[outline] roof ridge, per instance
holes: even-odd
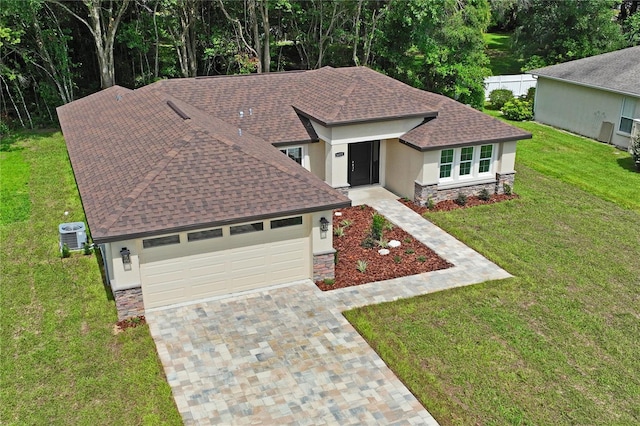
[[[112,227],[117,221],[137,199],[143,192],[155,179],[172,161],[180,153],[181,149],[189,143],[193,138],[193,131],[188,129],[188,135],[175,142],[170,146],[168,151],[164,155],[161,161],[157,163],[156,167],[152,168],[144,177],[129,193],[117,207],[112,214],[107,217],[101,228],[106,230]]]
[[[328,118],[332,120],[339,116],[346,104],[348,99],[356,88],[360,81],[357,77],[350,76],[351,83],[347,89],[342,94],[337,102],[333,112]]]

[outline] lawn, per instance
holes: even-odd
[[[560,132],[533,127],[535,140],[519,144],[516,184],[520,199],[464,210],[430,214],[429,219],[512,273],[514,278],[349,311],[344,314],[441,424],[638,424],[640,420],[640,299],[637,294],[640,283],[640,212],[628,207],[638,200],[625,201],[623,187],[640,188],[636,175],[629,174],[609,147],[584,143],[574,146]],[[570,165],[571,158],[589,157],[588,166],[567,168],[559,178],[540,164]],[[598,184],[596,173],[605,173],[616,182]],[[571,149],[556,146],[559,140],[570,145]],[[610,155],[592,156],[604,148]]]
[[[491,69],[493,75],[506,75],[521,74],[521,69],[523,65],[523,61],[519,59],[512,49],[512,35],[503,33],[485,33],[483,36],[486,46],[486,53],[490,60],[489,68]]]
[[[631,155],[612,146],[533,122],[508,122],[533,134],[533,139],[518,143],[517,157],[520,164],[526,165],[544,174],[574,185],[601,198],[615,203],[623,207],[640,212],[640,173],[636,173]],[[500,118],[500,113],[496,111],[486,111],[491,115]]]
[[[117,317],[111,293],[104,287],[95,255],[87,256],[77,253],[65,260],[59,257],[57,227],[60,222],[83,221],[84,217],[62,136],[59,132],[35,132],[21,135],[2,145],[4,152],[0,152],[1,193],[0,216],[0,312],[0,353],[0,424],[90,424],[94,425],[135,424],[182,424],[147,327],[140,327],[115,335],[113,330]]]

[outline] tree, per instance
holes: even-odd
[[[520,24],[516,31],[515,43],[517,48],[526,60],[525,70],[595,55],[622,48],[625,44],[620,26],[614,20],[614,12],[615,0],[592,0],[588,1],[572,0],[559,1],[532,0],[522,4],[523,9],[519,11]]]
[[[381,38],[376,49],[379,57],[376,63],[386,73],[413,86],[443,94],[480,109],[484,102],[484,90],[483,79],[491,73],[486,67],[488,60],[484,52],[484,42],[482,36],[488,25],[490,17],[490,10],[486,0],[395,0],[388,5],[389,9],[381,26]]]
[[[117,30],[123,15],[130,3],[130,0],[83,0],[81,4],[83,5],[87,14],[87,19],[81,16],[72,9],[76,3],[72,2],[68,5],[58,0],[46,0],[58,5],[76,19],[88,28],[92,36],[95,45],[100,72],[101,88],[107,88],[115,85],[114,44]]]

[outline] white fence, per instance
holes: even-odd
[[[506,89],[511,90],[516,97],[523,95],[525,95],[530,87],[536,87],[536,80],[533,75],[527,74],[522,74],[518,75],[509,75],[493,76],[489,77],[484,80],[485,90],[485,98],[488,100],[490,92],[497,89]]]

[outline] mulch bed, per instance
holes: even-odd
[[[368,206],[356,206],[339,210],[343,216],[333,216],[334,228],[341,226],[341,222],[347,220],[353,223],[348,226],[344,227],[344,236],[333,236],[333,244],[337,252],[338,261],[335,267],[336,278],[334,284],[325,284],[322,280],[315,284],[323,291],[352,286],[443,269],[453,266],[399,227],[384,230],[382,238],[388,241],[395,240],[400,242],[402,246],[395,248],[387,247],[390,253],[386,255],[381,255],[377,252],[381,247],[366,248],[361,246],[362,242],[369,234],[375,210]],[[367,261],[367,267],[364,273],[359,271],[356,266],[359,260]]]
[[[463,208],[467,208],[481,205],[492,204],[516,198],[518,198],[517,194],[506,195],[504,194],[493,194],[488,201],[479,199],[477,196],[469,196],[465,205],[461,206],[452,200],[447,200],[436,203],[431,210],[425,206],[419,206],[410,200],[404,199],[398,200],[408,207],[420,214],[427,212],[449,211]]]
[[[123,331],[129,328],[136,328],[134,327],[145,325],[146,321],[145,316],[135,316],[137,317],[132,317],[116,322],[116,326],[118,330]]]

